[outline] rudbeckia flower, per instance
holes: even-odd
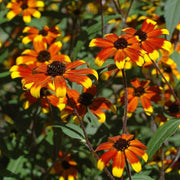
[[[40,18],[41,14],[40,13],[37,9],[38,8],[44,7],[44,3],[43,1],[27,0],[13,0],[7,4],[6,8],[10,9],[11,10],[7,13],[7,17],[8,19],[12,19],[16,16],[22,13],[23,18],[24,22],[29,23],[31,20],[31,16],[33,16],[37,18]]]
[[[124,134],[113,137],[110,137],[108,138],[109,142],[106,142],[101,144],[97,147],[96,151],[107,150],[109,150],[103,154],[98,161],[97,166],[98,169],[101,170],[108,164],[111,159],[113,160],[112,171],[113,176],[117,177],[121,177],[123,173],[125,165],[125,161],[126,157],[129,163],[130,163],[132,167],[136,172],[140,172],[142,168],[141,165],[140,161],[138,157],[138,156],[142,158],[146,163],[148,159],[148,155],[147,155],[144,150],[146,150],[146,146],[142,144],[139,140],[133,140],[134,135]]]
[[[153,107],[152,106],[151,101],[155,101],[156,102],[160,101],[160,96],[159,96],[161,91],[159,87],[155,85],[153,86],[148,86],[150,82],[151,81],[144,80],[140,81],[139,79],[133,79],[132,81],[131,79],[131,84],[135,87],[130,87],[127,89],[128,93],[128,108],[127,110],[129,118],[136,109],[139,103],[139,100],[141,100],[142,105],[146,114],[149,115],[151,115],[153,111]],[[124,91],[123,94],[122,93],[119,99],[118,97],[118,104],[120,105],[124,104]]]
[[[69,101],[69,106],[68,106],[62,111],[61,112],[61,116],[62,120],[66,121],[67,116],[74,113],[74,110],[71,104],[72,102],[77,111],[81,118],[83,118],[86,113],[88,112],[88,108],[98,119],[99,122],[102,123],[105,121],[106,117],[105,112],[102,110],[111,110],[114,114],[116,111],[116,107],[109,101],[106,98],[102,97],[95,97],[96,93],[96,87],[97,86],[93,85],[89,88],[84,88],[84,89],[83,93],[79,94],[76,90],[71,90],[71,92],[68,92],[68,95],[71,101],[70,103]],[[75,123],[78,123],[79,121],[76,115],[74,114],[73,120],[74,118]]]
[[[165,109],[168,114],[174,117],[178,117],[179,119],[180,115],[180,104],[177,102],[173,102],[170,100],[166,102],[165,101],[164,107]]]
[[[111,56],[114,56],[114,60],[116,65],[119,69],[123,69],[124,67],[124,65],[127,59],[126,60],[127,56],[129,58],[135,63],[140,66],[142,66],[144,62],[144,60],[141,56],[141,49],[138,42],[137,38],[134,36],[121,35],[121,36],[116,35],[116,34],[111,33],[105,35],[105,39],[101,38],[96,38],[92,39],[89,45],[91,47],[98,46],[96,47],[101,47],[103,48],[98,54],[96,57],[95,62],[95,64],[99,66],[99,67],[103,65],[106,60]]]
[[[74,180],[78,178],[77,174],[78,172],[76,168],[77,164],[76,162],[71,159],[71,154],[68,154],[66,155],[62,153],[64,152],[60,151],[59,150],[59,154],[57,162],[55,162],[50,171],[50,174],[60,174],[59,180]]]
[[[152,60],[154,60],[158,59],[159,55],[158,49],[164,49],[168,51],[169,51],[171,47],[171,43],[167,40],[163,38],[158,37],[158,36],[166,34],[170,34],[169,33],[167,29],[160,28],[156,29],[156,27],[157,23],[154,21],[150,19],[146,19],[143,23],[141,28],[140,30],[136,30],[133,28],[129,27],[123,30],[125,32],[130,35],[138,36],[140,43],[141,48],[146,51],[149,56]]]
[[[50,28],[47,26],[43,26],[45,27],[41,30],[36,29],[38,28],[28,26],[24,28],[23,33],[29,33],[29,34],[25,36],[22,40],[23,43],[26,44],[27,44],[32,41],[37,37],[40,36],[42,37],[42,41],[48,44],[50,44],[61,34],[58,27],[57,26]]]
[[[33,42],[34,50],[30,49],[27,49],[22,52],[21,56],[20,56],[16,59],[16,63],[17,65],[22,64],[31,64],[36,63],[37,65],[37,66],[45,62],[47,62],[51,60],[62,59],[60,60],[65,59],[63,60],[69,62],[71,61],[69,57],[67,55],[59,54],[59,50],[60,51],[62,47],[62,43],[59,41],[55,42],[48,46],[46,45],[48,44],[42,41],[42,37],[38,36],[40,37],[36,37],[36,38]]]
[[[98,79],[98,75],[96,71],[92,69],[74,69],[82,65],[83,65],[87,64],[82,60],[78,60],[73,62],[69,62],[62,58],[63,59],[59,59],[45,63],[40,64],[42,65],[37,66],[33,64],[27,65],[15,65],[9,70],[12,72],[11,76],[12,78],[16,78],[20,77],[22,78],[22,82],[24,87],[31,90],[30,91],[31,95],[37,98],[41,97],[40,96],[40,90],[45,87],[47,88],[51,88],[56,92],[56,96],[58,97],[62,97],[66,96],[66,91],[68,86],[66,80],[79,84],[87,88],[91,87],[92,83],[92,80],[86,75],[89,74],[95,76],[97,80]]]
[[[23,104],[24,109],[28,109],[31,106],[39,101],[40,101],[41,111],[44,113],[48,113],[50,110],[50,106],[52,105],[59,108],[59,110],[63,110],[61,109],[65,108],[65,103],[62,103],[65,98],[61,99],[63,98],[59,98],[56,96],[57,95],[50,93],[54,91],[51,90],[51,92],[46,89],[47,88],[42,88],[40,94],[40,98],[36,98],[32,96],[29,90],[25,92],[21,95],[20,100],[24,101]]]

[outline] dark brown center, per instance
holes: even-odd
[[[129,141],[128,141],[124,139],[120,138],[119,140],[115,142],[114,147],[119,151],[125,151],[125,148],[126,150],[129,146]]]
[[[139,97],[145,93],[144,88],[142,87],[137,87],[139,88],[135,88],[134,95],[134,96],[138,96]]]
[[[114,42],[114,47],[117,49],[123,49],[127,47],[128,45],[128,44],[127,40],[123,38],[120,38]]]
[[[140,30],[139,30],[133,35],[137,35],[141,41],[145,41],[147,39],[147,35],[146,32],[144,32]]]
[[[23,3],[22,3],[21,7],[23,10],[28,8],[28,6],[26,2],[25,2]]]
[[[39,35],[40,34],[43,36],[47,36],[48,32],[47,31],[43,29],[44,30],[39,31]]]
[[[44,50],[42,52],[41,50],[38,54],[37,58],[39,62],[43,62],[48,61],[51,59],[51,55],[48,51]]]
[[[52,62],[49,66],[48,64],[47,72],[47,75],[54,76],[52,77],[59,76],[60,76],[64,74],[66,70],[66,67],[64,63],[57,61]]]
[[[175,114],[179,112],[179,105],[177,104],[173,104],[169,106],[169,112]]]
[[[66,160],[62,161],[62,165],[63,169],[68,169],[72,166],[67,162],[69,161],[64,161]]]
[[[92,104],[93,100],[93,95],[89,93],[84,92],[86,93],[83,93],[79,96],[78,101],[80,103],[86,106],[90,106],[88,105]]]

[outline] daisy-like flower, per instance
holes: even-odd
[[[140,56],[141,49],[139,45],[139,42],[135,36],[123,35],[119,36],[115,34],[111,33],[105,35],[105,39],[101,38],[96,38],[92,39],[89,45],[91,47],[98,46],[96,47],[101,47],[103,48],[98,54],[95,59],[95,64],[99,66],[99,67],[103,65],[106,60],[111,56],[114,56],[114,60],[116,65],[119,69],[123,69],[126,61],[127,56],[128,57],[135,63],[140,66],[142,66],[144,62],[144,59]]]
[[[170,34],[169,33],[167,29],[160,28],[156,29],[157,22],[154,21],[150,19],[145,19],[140,30],[136,30],[133,28],[129,27],[123,30],[125,32],[130,35],[138,36],[140,43],[141,48],[146,51],[149,56],[152,60],[154,60],[158,59],[159,55],[158,49],[164,49],[168,51],[169,51],[171,47],[171,43],[167,40],[163,38],[158,37],[158,36],[166,34]]]
[[[180,115],[180,104],[177,102],[173,102],[170,100],[166,102],[165,101],[164,107],[165,109],[168,114],[174,117],[178,117],[179,119]]]
[[[116,107],[109,101],[106,98],[102,97],[95,97],[96,93],[96,87],[97,86],[93,85],[89,88],[84,88],[84,89],[83,93],[79,94],[76,90],[71,90],[71,91],[68,95],[71,101],[69,106],[68,106],[62,111],[61,112],[61,118],[65,121],[68,115],[73,114],[74,110],[71,104],[72,102],[73,104],[73,106],[76,107],[77,111],[81,118],[83,118],[86,113],[87,113],[88,109],[97,117],[99,122],[102,123],[106,120],[106,116],[104,111],[102,110],[110,110],[114,113],[116,113]],[[76,115],[74,113],[74,118],[73,116],[74,121],[78,123],[79,121]]]
[[[68,154],[66,155],[62,153],[64,152],[60,151],[59,150],[59,154],[57,162],[56,161],[51,169],[50,174],[60,174],[59,180],[74,180],[78,178],[77,174],[78,172],[76,168],[77,164],[76,162],[71,159],[71,154]]]
[[[21,56],[20,56],[16,59],[16,63],[17,65],[22,64],[31,64],[36,63],[37,65],[37,66],[45,62],[52,60],[60,59],[69,62],[71,61],[68,55],[58,54],[60,50],[62,47],[62,43],[59,41],[55,42],[48,46],[47,47],[47,43],[43,42],[43,40],[41,36],[38,37],[37,36],[33,42],[34,50],[31,49],[27,49],[22,52]]]
[[[65,97],[66,95],[67,85],[68,87],[66,80],[71,81],[69,82],[74,82],[88,88],[92,86],[92,80],[86,75],[89,74],[95,76],[97,80],[98,79],[98,75],[96,71],[92,69],[74,69],[76,68],[87,63],[82,60],[79,60],[72,62],[67,61],[63,58],[59,58],[59,59],[51,61],[46,63],[42,63],[41,65],[37,66],[33,64],[27,65],[15,65],[9,70],[12,72],[11,76],[12,78],[16,78],[20,77],[22,78],[22,82],[24,87],[31,90],[30,91],[31,95],[37,98],[41,97],[40,96],[40,90],[45,87],[47,88],[51,88],[56,92],[56,96],[59,97]]]
[[[48,113],[50,110],[50,105],[52,105],[59,108],[59,110],[63,110],[61,109],[65,108],[65,103],[62,102],[65,101],[64,98],[59,98],[55,95],[53,94],[45,88],[42,88],[40,94],[40,98],[36,98],[31,95],[30,91],[27,91],[22,94],[20,98],[20,100],[23,100],[24,101],[23,105],[24,109],[28,109],[31,106],[39,101],[40,101],[41,111],[44,113]]]
[[[26,44],[27,44],[32,41],[38,36],[42,36],[42,41],[48,44],[50,44],[61,34],[58,27],[57,26],[50,28],[47,26],[43,26],[45,27],[41,30],[36,29],[38,28],[28,26],[24,28],[23,33],[29,33],[29,34],[25,36],[22,40],[23,43]]]
[[[139,140],[133,140],[134,135],[124,134],[113,137],[110,137],[108,138],[109,142],[106,142],[101,144],[97,147],[96,151],[105,150],[109,150],[103,154],[98,161],[97,166],[98,169],[101,170],[108,164],[111,159],[113,160],[112,171],[113,176],[117,177],[121,177],[123,173],[125,165],[125,161],[126,157],[129,163],[130,163],[132,167],[136,172],[140,172],[142,168],[141,165],[139,158],[137,156],[141,157],[146,163],[148,159],[148,155],[147,155],[144,150],[146,150],[146,146],[142,144]]]
[[[136,109],[139,103],[139,100],[141,100],[142,105],[146,114],[149,115],[151,115],[153,111],[153,107],[152,106],[151,101],[155,101],[156,102],[160,101],[160,97],[159,95],[161,91],[159,87],[155,85],[153,86],[148,86],[150,82],[151,81],[144,80],[140,81],[138,78],[136,79],[131,80],[131,84],[135,87],[130,87],[127,89],[128,93],[128,108],[127,110],[129,118]],[[118,104],[120,105],[124,104],[124,92],[123,92],[118,99]]]
[[[44,3],[43,1],[29,0],[13,0],[7,4],[6,8],[10,9],[10,10],[7,14],[7,18],[11,20],[12,19],[16,16],[22,13],[23,19],[24,22],[29,23],[31,21],[31,17],[33,16],[37,18],[40,18],[41,14],[37,9],[37,8],[41,8],[44,7]]]

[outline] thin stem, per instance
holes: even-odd
[[[159,68],[158,64],[156,63],[151,59],[151,61],[152,61],[154,66],[159,73],[162,77],[168,86],[176,101],[176,102],[180,103],[180,102],[173,89],[170,84],[164,76],[160,69]]]
[[[125,159],[127,171],[129,178],[129,180],[132,180],[131,173],[129,166],[129,164],[125,155]]]
[[[99,157],[91,145],[88,138],[85,128],[84,124],[76,108],[72,102],[68,95],[67,94],[67,98],[71,105],[74,111],[74,112],[76,115],[79,121],[84,134],[85,140],[87,145],[89,149],[92,153],[96,159],[97,160],[99,160]],[[105,166],[104,170],[109,178],[112,180],[116,180],[114,178],[106,167]]]
[[[100,0],[100,4],[101,14],[101,28],[102,38],[104,35],[104,28],[103,30],[104,26],[104,20],[103,11],[103,7],[102,0]]]
[[[124,94],[124,100],[125,104],[124,109],[123,124],[123,133],[126,133],[127,129],[127,114],[128,100],[128,96],[127,87],[126,76],[125,71],[126,70],[122,69],[122,74],[124,89],[125,93]]]

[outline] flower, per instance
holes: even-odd
[[[57,162],[55,162],[51,169],[50,174],[57,174],[61,173],[60,174],[59,180],[66,180],[66,179],[70,180],[74,180],[78,178],[77,174],[78,172],[76,168],[77,164],[75,161],[71,160],[71,154],[68,154],[66,155],[62,153],[64,152],[60,151],[59,150],[59,154]]]
[[[95,98],[96,91],[96,87],[97,86],[93,85],[89,88],[84,88],[84,89],[83,93],[79,94],[76,90],[71,90],[71,94],[69,91],[68,95],[70,99],[71,102],[69,102],[70,105],[66,107],[62,112],[61,110],[61,117],[64,121],[68,115],[73,114],[74,110],[75,109],[71,106],[73,102],[73,106],[78,110],[77,111],[81,118],[83,118],[86,113],[88,112],[88,108],[98,119],[99,122],[102,123],[105,121],[106,117],[104,112],[102,111],[105,110],[110,110],[115,113],[116,111],[116,107],[109,101],[106,98],[102,97],[97,97]],[[74,120],[75,122],[79,122],[77,117],[74,113]]]
[[[164,107],[167,113],[172,116],[174,117],[178,117],[179,119],[180,115],[180,104],[179,103],[175,101],[173,102],[170,100],[169,100],[165,102]]]
[[[140,81],[138,78],[136,79],[131,80],[131,84],[135,87],[131,87],[127,88],[128,94],[128,116],[130,117],[132,114],[136,109],[139,103],[139,100],[141,100],[142,105],[146,114],[149,115],[151,115],[153,111],[153,107],[152,106],[151,101],[155,101],[156,102],[160,101],[160,97],[159,95],[161,91],[159,87],[156,85],[152,86],[148,86],[150,82],[151,81],[144,80]],[[118,99],[119,106],[120,105],[124,104],[124,92],[123,92]]]
[[[103,154],[100,158],[97,163],[97,168],[100,170],[102,170],[108,163],[111,159],[113,160],[112,171],[113,176],[117,177],[121,177],[123,173],[125,165],[125,161],[126,157],[129,163],[130,163],[132,167],[136,172],[140,172],[142,168],[138,157],[137,156],[141,157],[146,163],[148,159],[148,155],[147,155],[144,150],[146,150],[146,146],[142,144],[139,140],[133,140],[134,135],[124,134],[108,138],[109,142],[106,142],[101,144],[97,147],[96,151],[105,150],[109,150]]]
[[[12,78],[16,78],[21,77],[22,79],[22,83],[25,88],[30,89],[30,91],[31,95],[37,98],[41,97],[40,96],[40,90],[45,87],[49,89],[49,88],[53,89],[56,93],[57,98],[58,97],[65,97],[66,95],[67,85],[68,87],[66,80],[69,80],[70,82],[74,82],[83,86],[87,88],[91,87],[92,83],[92,80],[85,74],[90,74],[94,76],[98,79],[98,75],[96,71],[92,69],[74,69],[82,65],[87,64],[82,60],[78,60],[73,62],[69,62],[65,60],[67,59],[62,58],[63,59],[59,58],[60,59],[50,61],[50,62],[40,64],[42,65],[37,66],[33,64],[27,65],[15,65],[11,67],[10,71],[12,72],[11,75]]]
[[[31,20],[31,16],[33,16],[37,18],[40,18],[41,14],[40,13],[37,9],[38,8],[44,7],[44,3],[43,1],[27,0],[13,0],[7,4],[6,8],[11,9],[7,14],[7,18],[11,20],[12,19],[16,16],[20,14],[21,12],[23,17],[24,22],[29,23]]]
[[[48,113],[50,110],[50,106],[52,105],[59,108],[59,110],[62,110],[65,106],[65,104],[61,103],[65,101],[64,98],[59,98],[55,95],[51,93],[52,91],[53,93],[53,90],[49,91],[47,90],[49,89],[43,88],[42,88],[40,92],[40,98],[36,98],[32,96],[29,90],[25,92],[21,95],[20,100],[24,100],[23,106],[25,110],[26,109],[27,109],[32,105],[36,103],[40,100],[41,111],[44,113]]]
[[[47,45],[43,40],[41,36],[37,36],[33,42],[34,50],[30,49],[27,49],[22,52],[21,56],[20,56],[16,59],[16,63],[17,65],[22,64],[29,64],[36,63],[37,65],[37,66],[45,62],[47,62],[51,60],[62,59],[60,60],[65,59],[63,60],[69,62],[71,61],[69,57],[70,56],[59,54],[58,54],[60,50],[62,47],[62,43],[59,41],[53,43],[48,47]]]
[[[95,38],[91,40],[89,46],[91,47],[98,46],[96,47],[101,47],[103,48],[98,54],[96,57],[95,62],[95,64],[99,66],[99,67],[103,65],[106,60],[111,56],[114,56],[114,60],[116,65],[119,69],[123,69],[124,67],[124,65],[127,59],[126,60],[127,57],[131,59],[131,61],[132,61],[138,65],[141,66],[143,65],[144,61],[140,54],[141,49],[138,42],[137,38],[132,36],[123,35],[119,36],[115,34],[111,33],[105,35],[105,39],[101,38]]]
[[[29,33],[29,34],[25,36],[22,40],[23,43],[26,44],[27,44],[32,41],[37,37],[40,36],[42,37],[42,41],[48,44],[51,44],[59,35],[60,37],[60,32],[58,27],[57,26],[50,28],[47,26],[43,26],[45,27],[41,30],[38,30],[38,29],[34,27],[26,26],[23,31],[23,33]]]
[[[171,43],[167,40],[159,37],[158,36],[166,34],[170,34],[169,33],[167,29],[160,28],[156,29],[156,22],[150,19],[145,19],[140,30],[136,30],[133,28],[129,27],[123,30],[125,32],[130,35],[138,36],[140,43],[141,48],[146,51],[149,56],[152,60],[156,60],[159,57],[158,48],[167,50],[168,51],[169,51],[171,47]]]

